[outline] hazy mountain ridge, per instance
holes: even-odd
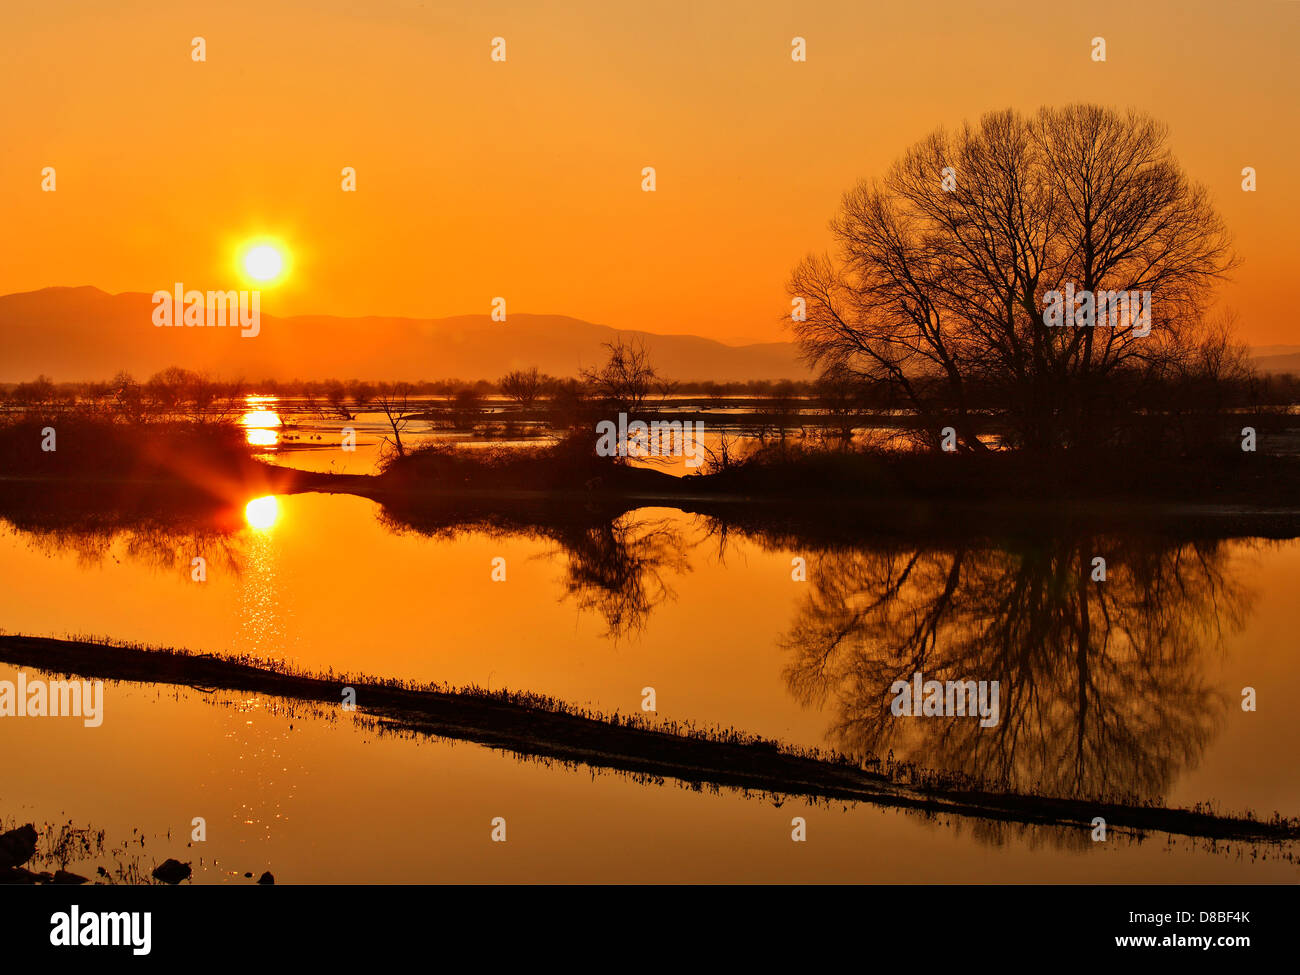
[[[1256,366],[1261,372],[1274,374],[1289,373],[1300,375],[1300,348],[1290,354],[1261,355],[1259,349],[1252,348],[1252,357]]]
[[[703,336],[624,330],[561,315],[511,314],[505,323],[492,322],[488,315],[463,315],[437,319],[373,316],[350,318],[322,315],[280,317],[262,313],[260,335],[244,339],[236,328],[154,327],[151,295],[140,293],[109,294],[93,286],[52,288],[0,296],[0,382],[27,381],[43,373],[57,381],[104,380],[124,368],[141,379],[174,364],[223,378],[278,379],[358,378],[372,380],[496,379],[512,369],[535,366],[551,375],[570,376],[603,360],[603,344],[621,336],[643,339],[662,375],[680,381],[713,380],[720,382],[812,378],[792,341],[731,346]],[[1265,373],[1300,373],[1300,346],[1271,345],[1252,348],[1255,364]]]
[[[142,293],[112,294],[87,286],[50,288],[0,297],[0,382],[28,381],[42,372],[57,381],[103,380],[123,368],[142,378],[172,364],[209,372],[222,378],[273,379],[358,378],[376,380],[496,379],[511,369],[534,366],[553,375],[568,376],[603,360],[602,344],[621,336],[644,339],[661,374],[672,379],[730,381],[810,377],[793,343],[781,342],[731,346],[701,336],[657,334],[599,325],[566,316],[511,313],[506,323],[492,322],[487,314],[428,319],[381,316],[351,318],[323,315],[279,317],[263,312],[258,336],[242,338],[237,328],[154,327],[151,295]]]

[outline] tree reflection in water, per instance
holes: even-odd
[[[832,710],[829,744],[851,754],[895,754],[920,765],[950,769],[1000,787],[1066,796],[1162,796],[1182,769],[1194,766],[1224,717],[1226,697],[1204,679],[1206,658],[1221,650],[1225,634],[1242,626],[1251,597],[1223,571],[1227,546],[1220,542],[1173,543],[1124,537],[1078,537],[1038,540],[999,547],[889,547],[827,552],[810,559],[809,588],[782,643],[790,655],[784,678],[800,702]],[[980,728],[977,718],[895,717],[890,711],[891,685],[920,671],[927,680],[1000,680],[1002,718],[996,727]],[[1094,556],[1107,559],[1106,581],[1091,579]]]

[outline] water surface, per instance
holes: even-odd
[[[1232,812],[1297,814],[1300,794],[1294,763],[1300,723],[1288,697],[1300,679],[1293,647],[1300,544],[1257,541],[1201,542],[1102,536],[917,544],[892,541],[822,549],[742,535],[672,509],[643,509],[614,520],[499,528],[414,525],[361,498],[307,494],[250,501],[217,531],[184,524],[46,530],[28,523],[0,530],[0,615],[9,633],[84,636],[269,658],[301,669],[533,691],[607,713],[640,712],[644,688],[654,687],[659,720],[752,732],[791,744],[894,757],[1061,795],[1118,795]],[[94,824],[114,835],[140,829],[148,856],[204,857],[198,880],[236,879],[269,868],[284,880],[856,880],[860,881],[1163,880],[1295,881],[1296,865],[1277,853],[1157,837],[1093,844],[1075,830],[1017,828],[974,820],[950,822],[879,809],[703,791],[527,761],[475,745],[382,733],[347,712],[201,690],[110,684],[101,729],[49,718],[0,721],[0,742],[10,757],[0,814],[12,819]],[[895,719],[888,708],[891,681],[920,667],[927,676],[1001,680],[1002,722],[985,730],[967,719]],[[1081,585],[1096,551],[1108,556],[1108,582]],[[208,819],[209,841],[186,848],[192,817]],[[490,820],[507,816],[509,843],[489,843]],[[790,818],[809,819],[809,843],[790,842]],[[1244,713],[1238,703],[1244,686],[1257,688],[1259,711]],[[192,581],[194,556],[207,559],[207,581]],[[795,557],[806,560],[807,580],[792,579]],[[506,581],[493,581],[494,559],[504,559]]]

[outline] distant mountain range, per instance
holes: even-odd
[[[1251,352],[1252,358],[1259,371],[1266,373],[1289,373],[1300,375],[1300,346],[1293,345],[1289,346],[1262,346],[1252,347]]]
[[[238,328],[155,328],[151,295],[140,293],[111,294],[88,286],[50,288],[0,297],[0,382],[28,381],[43,373],[57,381],[104,380],[123,368],[142,379],[173,364],[223,377],[262,380],[349,378],[380,380],[496,379],[513,369],[535,367],[555,376],[571,376],[604,360],[603,344],[621,337],[643,340],[661,375],[679,381],[732,381],[812,378],[791,341],[732,346],[700,336],[659,334],[617,329],[565,316],[510,313],[507,323],[492,322],[487,314],[433,319],[390,317],[262,316],[257,337],[241,338]],[[1300,345],[1254,347],[1251,354],[1261,371],[1300,373]]]
[[[28,381],[43,373],[56,381],[103,380],[124,369],[142,379],[173,364],[225,378],[264,379],[358,378],[372,380],[496,379],[513,369],[535,367],[555,376],[572,376],[605,360],[602,345],[620,336],[643,340],[660,374],[678,381],[809,378],[812,374],[799,360],[794,343],[780,342],[732,346],[696,335],[669,335],[617,329],[564,316],[510,313],[506,322],[492,322],[487,314],[437,318],[297,316],[281,318],[262,313],[257,337],[241,337],[238,328],[154,327],[152,295],[140,293],[109,294],[95,287],[57,287],[0,297],[0,382]]]

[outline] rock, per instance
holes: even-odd
[[[266,871],[257,879],[257,884],[262,885],[274,885],[275,881],[273,876],[270,871]]]
[[[189,863],[182,863],[173,858],[169,858],[153,870],[152,874],[154,878],[164,883],[174,885],[191,876],[192,871]]]
[[[59,869],[55,873],[52,880],[52,884],[80,885],[88,882],[88,878],[84,877],[63,869]]]
[[[0,868],[0,885],[31,884],[35,884],[40,880],[40,876],[21,867]]]
[[[21,827],[0,834],[0,870],[20,866],[33,856],[36,847],[37,833],[32,824],[27,824]]]

